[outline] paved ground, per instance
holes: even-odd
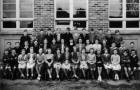
[[[96,81],[85,80],[75,81],[45,81],[29,80],[12,80],[14,81],[10,80],[0,80],[0,90],[140,90],[140,81],[133,81],[129,82],[129,83],[123,80],[119,81],[105,81],[101,83],[100,83]]]

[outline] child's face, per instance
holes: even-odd
[[[7,55],[9,52],[7,51],[3,52]]]
[[[114,50],[114,54],[117,54],[117,50]]]
[[[36,45],[38,45],[38,42],[36,41],[33,43]]]
[[[64,44],[64,39],[61,39],[61,43]]]
[[[83,55],[85,53],[85,49],[83,49],[82,51]]]
[[[73,43],[73,40],[70,40],[70,43]]]
[[[124,56],[127,56],[127,52],[124,52]]]
[[[26,47],[27,45],[28,47],[28,42],[27,41],[24,43]]]
[[[33,48],[30,48],[30,53],[33,53]]]
[[[51,54],[51,49],[48,49],[48,54]]]
[[[22,50],[22,54],[25,54],[25,50]]]
[[[75,52],[77,50],[75,46],[74,45],[73,49]]]
[[[94,51],[93,49],[90,49],[90,50],[91,55]]]
[[[116,47],[116,44],[114,43],[112,43],[112,47]]]
[[[55,44],[56,42],[55,38],[54,40],[53,38],[52,43]]]
[[[132,43],[131,42],[130,47],[134,47],[134,44]]]
[[[68,46],[66,49],[66,52],[70,51],[69,50]]]
[[[44,41],[45,44],[48,42],[46,38]]]
[[[132,51],[131,53],[132,55],[136,55],[135,51]]]
[[[44,51],[41,49],[39,49],[39,53],[42,53]]]
[[[89,40],[86,40],[86,44],[89,44]]]
[[[10,48],[11,47],[11,43],[7,43],[7,47]]]
[[[106,51],[105,49],[105,53],[108,53],[107,49]]]
[[[58,48],[57,53],[58,54],[60,54],[60,50]]]
[[[79,39],[79,43],[82,43],[82,39]]]
[[[17,52],[14,50],[12,50],[12,54],[15,54]]]
[[[94,42],[97,44],[100,42],[97,40]]]
[[[19,43],[16,43],[15,46],[18,47],[19,47]]]

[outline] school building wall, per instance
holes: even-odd
[[[88,5],[88,29],[94,28],[94,30],[99,29],[108,30],[109,28],[108,10],[109,0],[89,0]],[[44,28],[42,29],[47,30],[48,27],[52,27],[50,28],[54,29],[55,25],[54,26],[55,21],[54,14],[55,16],[54,7],[54,0],[34,0],[34,27],[35,29],[40,30],[40,28]],[[11,42],[13,46],[15,42],[19,41],[21,34],[22,36],[23,31],[20,30],[16,31],[8,31],[2,30],[1,25],[2,24],[0,24],[0,55],[0,59],[2,59],[3,52],[6,45],[6,42]],[[128,48],[129,42],[134,41],[138,50],[138,54],[140,57],[140,31],[136,30],[124,30],[120,31],[123,37],[126,41],[126,45]],[[0,18],[1,16],[2,14],[1,8],[0,10]],[[2,20],[2,18],[1,18],[0,19],[0,23],[1,23]],[[1,4],[1,0],[0,1],[0,6]],[[31,31],[28,32],[31,34]],[[112,32],[114,32],[113,30]]]

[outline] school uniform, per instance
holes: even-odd
[[[9,66],[10,66],[10,55],[3,55],[3,58],[2,58],[4,65],[4,67]]]
[[[36,55],[35,53],[31,54],[30,52],[27,56],[27,60],[28,58],[27,63],[27,69],[31,69],[35,67]]]
[[[80,67],[78,68],[83,69],[88,69],[87,60],[87,55],[86,54],[84,55],[81,54],[79,57],[80,63]]]
[[[73,68],[78,68],[79,63],[78,60],[79,62],[78,57],[78,53],[76,52],[72,52],[71,54],[72,64]]]
[[[62,61],[63,59],[61,53],[60,55],[56,54],[54,56],[54,63],[53,67],[56,68],[61,68]]]
[[[26,67],[27,59],[27,55],[23,55],[21,53],[18,57],[18,64],[19,62],[18,67],[20,69],[25,69]]]
[[[128,55],[126,56],[123,55],[121,58],[121,66],[124,67],[130,67],[130,57]]]
[[[94,54],[90,54],[90,52],[87,56],[87,60],[89,69],[95,69],[96,67],[96,55]]]
[[[96,55],[96,67],[103,67],[103,60],[101,55]]]
[[[54,55],[52,54],[46,54],[44,57],[46,62],[47,60],[50,64],[53,60],[54,58]],[[45,62],[46,67],[45,65],[46,69],[49,69],[53,68],[53,62],[51,65],[47,65],[49,64]]]
[[[21,48],[19,47],[14,47],[15,50],[17,55],[20,55],[21,53]]]
[[[50,46],[53,54],[55,54],[58,47],[58,45],[56,44],[51,44],[51,46]]]
[[[113,70],[118,70],[116,71],[121,70],[120,61],[120,56],[118,54],[114,55],[115,54],[111,55],[111,60],[112,66],[111,66]]]
[[[15,55],[10,55],[10,65],[12,69],[15,67],[17,68],[18,66],[18,57],[15,53]]]
[[[103,54],[102,56],[103,62],[105,69],[111,69],[111,58],[110,54]]]
[[[131,62],[130,60],[130,65],[132,69],[135,67],[139,67],[138,62],[138,56],[136,55],[131,55],[130,58]]]
[[[107,41],[108,42],[106,42],[109,47],[111,47],[111,43],[112,44],[114,40],[113,41],[113,36],[112,35],[109,35],[105,36],[105,37]]]
[[[73,53],[73,47],[76,45],[73,43],[69,43],[69,47],[68,45],[69,49],[70,54],[72,51]]]
[[[24,46],[25,41],[29,41],[28,42],[30,46],[31,39],[30,36],[26,35],[28,36],[24,36],[24,34],[20,39],[20,47],[23,48]]]
[[[33,45],[34,52],[37,54],[39,51],[39,45]]]

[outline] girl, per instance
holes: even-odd
[[[37,54],[39,50],[39,45],[37,40],[35,40],[33,44],[34,52]]]
[[[119,49],[119,54],[120,56],[123,55],[124,51],[128,49],[126,48],[124,42],[121,42]]]
[[[47,38],[45,38],[44,41],[44,46],[39,48],[43,48],[43,51],[46,51],[44,52],[45,54],[47,50],[49,47],[49,46]]]
[[[28,54],[30,50],[29,48],[29,44],[28,41],[25,41],[24,45],[25,53],[26,54]]]
[[[59,73],[61,68],[62,58],[61,52],[59,48],[58,48],[54,57],[55,62],[54,60],[54,66],[56,73],[56,78],[59,79],[60,78]]]
[[[113,79],[118,80],[119,80],[119,76],[118,73],[121,69],[120,62],[120,56],[116,53],[118,53],[116,49],[115,49],[113,53],[115,54],[111,55],[111,61],[113,72],[114,70],[115,78]]]
[[[85,46],[83,43],[82,39],[80,38],[79,37],[77,46],[78,52],[81,52],[82,50]]]
[[[49,79],[52,79],[52,70],[54,58],[54,54],[52,54],[52,52],[50,48],[49,47],[47,51],[49,52],[45,55],[45,62],[47,66],[47,70],[49,77]]]
[[[41,47],[39,50],[39,54],[37,54],[36,61],[36,70],[38,75],[37,79],[40,80],[41,78],[41,70],[44,62],[44,58],[43,49]]]
[[[117,46],[116,48],[116,43],[114,42],[111,44],[110,51],[111,56],[114,52],[114,50],[118,50]]]
[[[71,57],[69,52],[69,48],[67,46],[65,49],[64,60],[62,66],[63,71],[66,78],[69,79],[71,79],[69,77],[69,73],[71,69],[70,68],[71,65],[70,64]]]
[[[83,48],[80,55],[79,56],[80,65],[80,69],[82,72],[84,78],[86,78],[86,70],[88,69],[87,60],[87,55],[85,51],[86,51],[85,48]]]
[[[92,48],[91,47],[90,52],[87,57],[87,60],[90,71],[92,78],[93,80],[94,76],[94,73],[96,69],[96,63],[95,65],[96,61],[96,56],[94,52],[94,49]]]
[[[110,54],[109,54],[107,49],[105,49],[104,54],[102,56],[104,67],[106,71],[107,75],[107,78],[110,79],[110,75],[111,65],[111,58]]]
[[[29,71],[31,68],[31,78],[33,78],[34,74],[34,70],[36,58],[36,53],[35,55],[33,47],[30,47],[30,53],[28,53],[27,58],[27,79],[29,76]]]
[[[77,50],[76,46],[73,47],[73,52],[71,53],[72,55],[71,54],[72,58],[72,64],[73,76],[74,78],[78,78],[77,73],[78,66],[79,62]]]
[[[74,41],[75,40],[71,39],[69,41],[69,52],[72,53],[73,51],[73,47],[75,46]]]
[[[25,53],[25,49],[22,49],[21,53],[18,57],[18,64],[19,62],[18,66],[21,76],[21,78],[25,78],[24,71],[26,68],[27,59],[27,55]]]
[[[129,76],[131,70],[130,65],[130,58],[126,49],[123,53],[122,57],[121,58],[121,64],[122,68],[124,71],[126,77],[129,82],[130,77],[129,79],[130,74]]]
[[[64,55],[65,47],[65,43],[64,39],[61,39],[60,47],[62,55],[63,53]]]
[[[52,52],[54,54],[55,54],[58,46],[57,46],[55,38],[53,38],[51,46]]]
[[[101,51],[101,47],[102,49],[101,44],[99,44],[99,40],[97,39],[96,39],[94,45],[93,43],[93,48],[97,53],[97,51]]]
[[[90,42],[87,38],[86,43],[85,49],[86,47],[86,53],[89,53],[91,48],[93,48],[92,45],[91,43],[90,45]]]
[[[96,60],[98,60],[96,62],[98,74],[98,81],[102,81],[102,79],[101,75],[103,66],[103,62],[101,54],[101,51],[99,50],[97,50]]]

